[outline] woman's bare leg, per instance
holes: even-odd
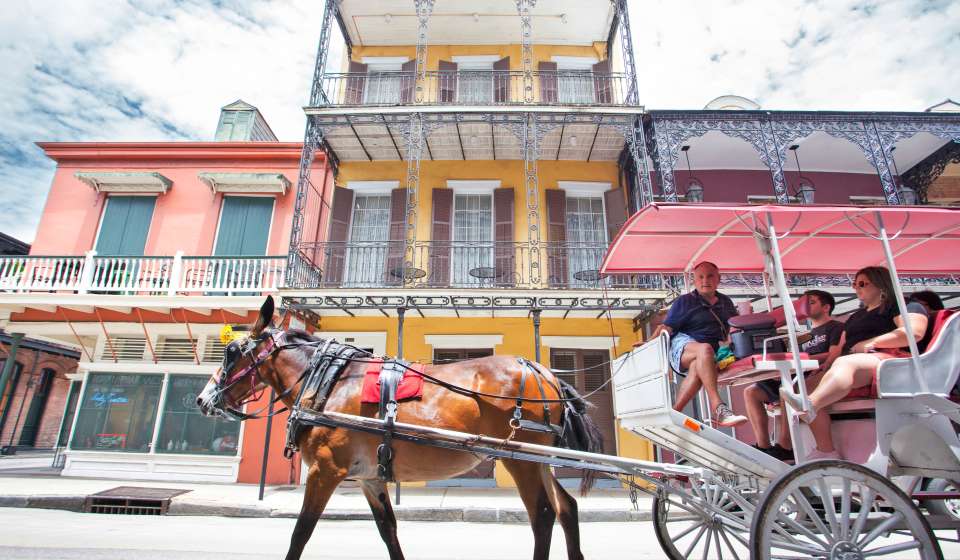
[[[845,355],[837,359],[810,396],[811,403],[815,409],[819,410],[844,398],[852,389],[869,385],[871,384],[880,362],[879,357],[873,354],[865,353]]]

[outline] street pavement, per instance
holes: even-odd
[[[237,560],[283,558],[295,523],[293,519],[264,519],[181,516],[136,516],[81,514],[55,510],[0,508],[0,558],[7,560],[55,559],[59,560],[92,559],[115,560],[215,560],[222,557]],[[528,526],[519,524],[399,522],[399,538],[408,560],[528,560],[532,555],[533,539]],[[581,525],[582,549],[587,559],[620,559],[643,560],[664,558],[649,522],[587,523]],[[321,521],[305,551],[303,559],[382,560],[389,558],[373,521]],[[567,558],[562,531],[555,527],[551,559]]]

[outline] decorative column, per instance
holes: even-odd
[[[328,102],[325,92],[323,90],[322,83],[329,51],[332,24],[337,8],[337,0],[326,0],[321,28],[321,33],[319,41],[314,74],[310,99],[310,106],[315,107]]]
[[[635,106],[639,105],[638,90],[638,80],[636,72],[635,62],[630,25],[627,0],[612,0],[615,4],[620,28],[621,44],[623,53],[624,67],[628,85],[628,91],[625,100],[627,105]],[[647,177],[649,180],[649,173]]]
[[[534,87],[533,64],[532,37],[532,17],[529,11],[536,6],[536,0],[515,0],[515,2],[521,22],[521,55],[523,68],[524,102],[530,104],[534,102]]]
[[[415,101],[418,105],[424,102],[424,92],[426,83],[427,36],[429,20],[434,7],[435,0],[414,0],[418,22],[418,31],[416,47],[416,74]]]
[[[540,198],[538,168],[539,146],[542,139],[539,133],[536,115],[528,112],[522,136],[523,146],[525,189],[526,195],[528,230],[528,243],[530,256],[529,269],[529,280],[531,284],[539,284],[541,280],[541,265],[540,227],[539,202]]]
[[[415,112],[410,114],[409,119],[403,131],[406,148],[407,171],[405,185],[407,194],[404,269],[414,269],[415,248],[417,221],[417,210],[419,195],[420,173],[422,155],[425,138],[424,124],[421,113]],[[403,281],[407,281],[406,274]]]
[[[790,202],[790,195],[787,188],[783,166],[784,165],[783,152],[777,144],[773,130],[772,123],[767,119],[760,121],[762,139],[766,156],[766,161],[770,170],[776,198],[778,204],[786,204]]]

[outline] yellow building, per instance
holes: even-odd
[[[335,185],[313,185],[301,178],[297,209],[299,224],[319,221],[318,239],[308,239],[296,225],[291,240],[291,263],[301,272],[284,293],[285,303],[315,319],[320,333],[381,353],[424,362],[442,362],[493,354],[518,354],[550,366],[598,405],[593,414],[605,433],[607,452],[648,459],[652,448],[644,441],[616,428],[612,412],[609,361],[642,339],[641,321],[665,295],[659,276],[599,277],[598,269],[609,242],[628,215],[651,197],[637,94],[626,2],[560,0],[538,5],[528,0],[501,3],[345,0],[328,2],[310,105],[302,169],[316,150],[324,150],[336,168]],[[506,472],[487,463],[458,483],[512,485]],[[344,44],[342,65],[327,54],[339,52],[337,40]]]

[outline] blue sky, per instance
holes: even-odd
[[[259,107],[281,140],[300,141],[304,123],[301,107],[306,101],[321,19],[322,0],[4,0],[0,16],[0,188],[0,231],[31,242],[55,167],[33,143],[39,141],[142,141],[211,140],[221,106],[241,98]],[[751,97],[768,109],[922,110],[948,97],[960,100],[960,73],[952,53],[960,52],[960,1],[736,0],[630,1],[642,103],[651,108],[699,108],[718,95],[731,93]]]

